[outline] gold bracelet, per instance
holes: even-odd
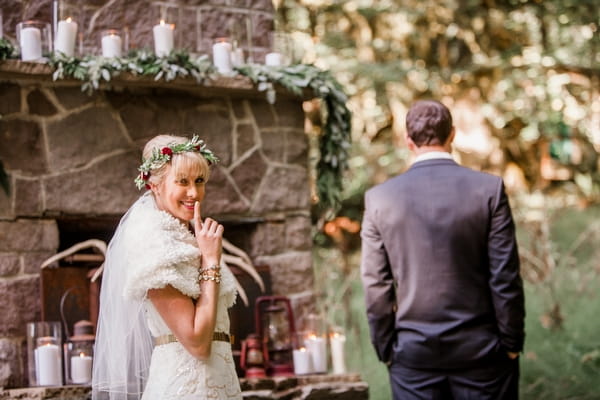
[[[218,265],[215,264],[205,268],[201,268],[199,271],[201,274],[206,272],[213,271],[220,272],[221,267]]]
[[[217,272],[217,273],[212,274],[204,273],[200,274],[199,279],[203,281],[212,281],[216,283],[220,283],[221,281],[221,274]]]

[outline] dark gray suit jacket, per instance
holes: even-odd
[[[408,171],[369,190],[365,196],[365,210],[361,232],[362,244],[361,272],[372,341],[380,360],[384,362],[393,361],[414,368],[452,368],[471,367],[506,356],[507,351],[521,351],[524,339],[524,297],[513,220],[501,178],[462,167],[448,159],[435,159],[417,162]]]

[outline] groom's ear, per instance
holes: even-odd
[[[445,145],[451,145],[455,138],[455,135],[456,131],[454,126],[452,126],[451,131],[448,137],[447,137]]]
[[[415,151],[418,147],[414,142],[409,136],[407,132],[405,131],[404,135],[405,141],[407,146],[410,151]]]

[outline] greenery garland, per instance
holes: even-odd
[[[265,91],[267,99],[271,104],[275,102],[275,85],[279,85],[301,97],[306,89],[310,90],[322,100],[322,113],[324,117],[324,129],[319,139],[320,158],[317,163],[317,190],[323,213],[336,213],[340,204],[343,172],[347,167],[348,150],[350,146],[351,114],[346,105],[347,97],[340,85],[331,74],[312,65],[303,64],[281,67],[272,67],[256,64],[249,64],[236,68],[236,72],[251,79],[260,91]],[[216,71],[207,55],[194,58],[184,51],[174,51],[166,57],[157,57],[152,53],[145,51],[139,51],[122,58],[106,58],[99,56],[87,56],[83,58],[68,57],[61,53],[50,55],[48,63],[54,68],[53,80],[73,78],[83,81],[82,91],[90,93],[98,89],[102,82],[108,82],[122,72],[143,76],[153,76],[155,80],[170,81],[178,77],[193,77],[199,84],[216,76]],[[17,57],[17,53],[9,41],[0,38],[0,60]]]
[[[48,62],[54,69],[53,80],[73,78],[83,81],[82,90],[88,93],[98,89],[101,82],[109,82],[123,71],[134,75],[153,76],[156,81],[160,80],[171,81],[179,77],[194,77],[199,84],[209,78],[215,71],[208,57],[204,55],[193,59],[189,54],[181,51],[173,52],[167,57],[158,57],[152,53],[145,51],[132,52],[130,56],[121,58],[106,58],[99,56],[87,56],[81,59],[73,57],[68,57],[61,53],[53,53]]]
[[[275,100],[274,83],[278,84],[300,97],[306,89],[310,89],[318,97],[322,99],[322,113],[325,118],[324,129],[319,141],[320,158],[316,165],[317,173],[317,191],[323,211],[335,213],[340,206],[341,194],[343,186],[343,172],[348,168],[348,152],[351,140],[351,114],[346,105],[347,97],[340,85],[328,71],[324,71],[312,65],[300,64],[283,67],[271,67],[255,64],[250,64],[237,68],[238,72],[250,78],[257,86],[258,90],[266,90],[267,98],[272,104]]]
[[[0,60],[5,60],[16,56],[16,52],[14,46],[7,39],[1,38],[0,39]]]

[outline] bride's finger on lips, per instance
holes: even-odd
[[[196,201],[194,205],[194,222],[197,228],[202,228],[203,222],[202,224],[201,215],[201,206],[199,201]]]

